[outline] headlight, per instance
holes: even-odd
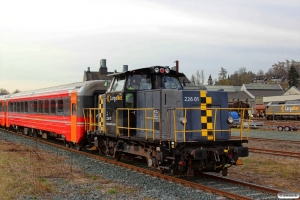
[[[228,123],[231,124],[235,121],[234,120],[230,115],[228,118]]]
[[[155,73],[158,73],[159,72],[159,68],[157,67],[155,68],[154,69]]]
[[[170,72],[170,68],[168,67],[166,67],[165,70],[166,73],[169,73]]]

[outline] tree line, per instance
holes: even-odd
[[[0,95],[6,95],[11,93],[7,90],[3,88],[0,88]],[[22,92],[18,89],[16,89],[12,94]]]
[[[228,74],[228,70],[222,67],[218,74],[218,78],[216,78],[211,81],[205,79],[204,72],[203,70],[199,71],[192,75],[190,81],[195,85],[204,85],[205,82],[209,85],[227,85],[240,86],[246,84],[252,83],[255,78],[260,79],[264,79],[266,80],[272,78],[286,78],[288,82],[282,83],[283,88],[295,86],[298,86],[299,82],[300,66],[300,62],[292,60],[287,60],[284,62],[280,62],[273,64],[271,68],[269,68],[264,74],[264,71],[260,69],[257,73],[251,72],[253,71],[249,71],[244,67],[240,68],[232,74]]]

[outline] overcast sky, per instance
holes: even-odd
[[[99,71],[99,59],[107,59],[108,71],[121,71],[123,65],[129,65],[129,69],[141,68],[155,65],[174,66],[174,61],[179,59],[180,71],[186,74],[189,79],[198,70],[204,70],[206,81],[210,73],[215,80],[221,68],[227,69],[230,75],[242,67],[246,67],[248,71],[256,73],[261,69],[265,72],[275,63],[289,59],[300,61],[300,0],[294,0],[226,0],[188,0],[184,1],[180,0],[102,0],[50,0],[12,0],[8,1],[0,0],[0,87],[12,92],[16,89],[23,91],[82,81],[84,70],[90,67],[92,71]]]

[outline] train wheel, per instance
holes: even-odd
[[[228,168],[223,168],[222,171],[222,176],[227,176],[228,172]]]
[[[115,151],[114,157],[116,161],[120,161],[122,153],[118,151]]]
[[[283,127],[281,126],[279,126],[277,127],[278,131],[283,131]]]
[[[33,129],[32,130],[32,137],[37,137],[37,130]]]
[[[75,144],[75,146],[76,150],[81,151],[82,150],[82,146],[78,144]]]
[[[106,147],[104,146],[100,147],[99,148],[99,154],[103,156],[107,155],[106,154]]]
[[[71,148],[69,147],[71,146],[69,142],[65,141],[65,145],[67,148]]]
[[[285,128],[285,131],[290,131],[290,129],[287,125]]]

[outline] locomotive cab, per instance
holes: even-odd
[[[112,83],[109,88],[105,96],[106,102],[106,127],[107,133],[115,133],[116,129],[116,124],[118,121],[118,125],[122,127],[129,127],[125,129],[120,128],[120,135],[126,135],[130,137],[136,136],[137,116],[138,110],[134,110],[131,108],[141,108],[140,98],[138,98],[140,92],[148,90],[170,89],[183,89],[178,78],[178,74],[185,76],[182,74],[171,71],[168,67],[164,67],[154,66],[156,67],[144,68],[142,69],[113,74],[108,76],[114,76]],[[152,101],[152,99],[142,99],[145,101]],[[116,113],[118,108],[123,110],[117,113]],[[145,105],[144,103],[141,104]]]

